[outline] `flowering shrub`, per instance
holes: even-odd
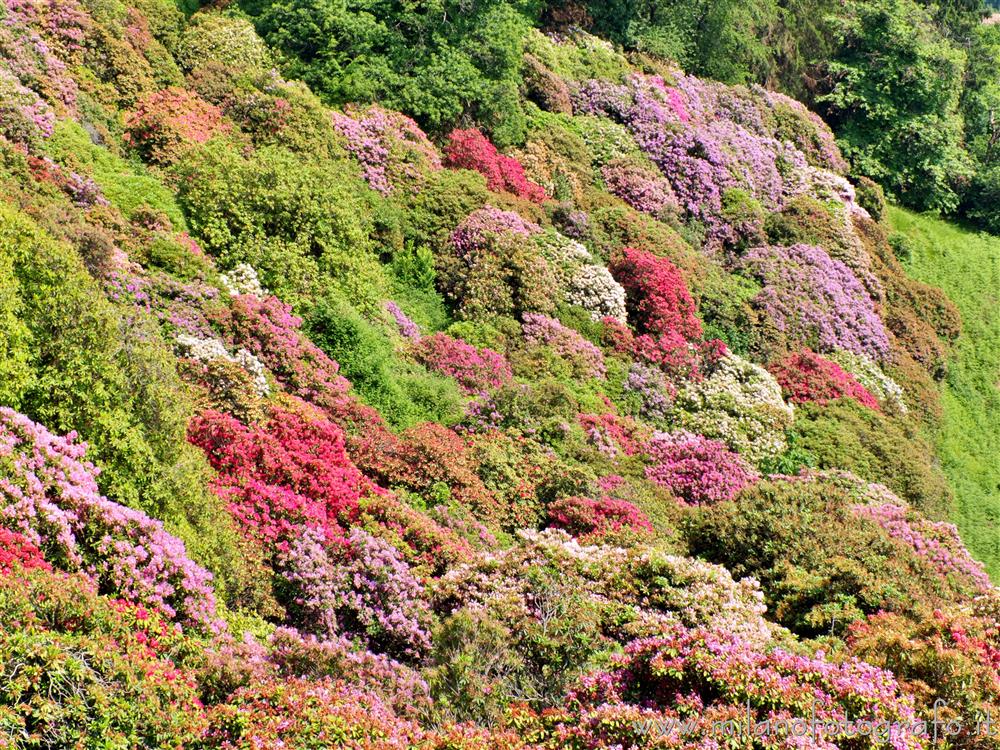
[[[898,501],[877,505],[858,505],[855,509],[860,516],[873,520],[889,533],[891,537],[911,546],[916,554],[927,561],[943,577],[952,577],[969,589],[983,592],[992,590],[992,584],[981,563],[973,559],[962,542],[954,524],[930,521]]]
[[[620,256],[612,265],[612,272],[626,290],[630,317],[639,332],[654,335],[676,333],[688,340],[695,340],[701,337],[702,332],[701,323],[697,317],[694,302],[679,271],[669,259],[655,255],[649,252],[632,248],[624,248]]]
[[[330,546],[318,530],[306,530],[290,543],[281,557],[280,565],[292,590],[290,605],[298,621],[310,631],[328,637],[340,631],[365,638],[374,650],[417,659],[430,645],[428,626],[429,612],[422,588],[394,547],[359,528],[353,528],[345,546]]]
[[[640,453],[648,432],[647,428],[629,417],[622,417],[612,413],[603,414],[578,414],[578,421],[592,443],[605,455],[613,458],[621,454],[631,456]],[[606,405],[611,406],[610,402],[606,401]]]
[[[466,393],[475,393],[497,388],[511,381],[513,376],[510,366],[503,355],[488,348],[477,348],[461,340],[439,332],[423,338],[414,345],[413,352],[417,359],[430,369],[453,378]]]
[[[421,337],[419,328],[405,313],[398,304],[392,301],[385,302],[385,309],[392,318],[395,323],[399,333],[403,338],[409,341],[418,341]]]
[[[689,504],[700,505],[733,499],[745,486],[759,479],[757,472],[742,458],[728,449],[724,443],[684,431],[670,433],[656,433],[647,449],[650,457],[654,463],[644,470],[648,479],[669,489],[679,499]]]
[[[0,132],[13,143],[22,143],[33,147],[40,141],[52,135],[55,122],[55,114],[51,107],[33,91],[23,85],[8,70],[4,69],[0,71]]]
[[[514,316],[524,311],[551,312],[555,307],[560,292],[556,273],[535,245],[525,240],[541,232],[539,227],[526,221],[516,214],[488,206],[473,212],[452,232],[451,243],[452,254],[438,258],[438,278],[445,296],[457,306],[460,317],[474,319],[499,315]]]
[[[218,360],[235,364],[241,367],[251,379],[256,397],[263,397],[269,395],[270,389],[267,379],[266,369],[256,356],[245,349],[241,349],[234,355],[229,354],[222,343],[215,339],[201,339],[188,334],[180,334],[177,339],[178,351],[181,357],[186,357],[204,365],[209,365]]]
[[[339,374],[339,365],[300,333],[302,319],[292,314],[291,307],[272,296],[264,298],[253,295],[243,294],[232,298],[231,307],[217,317],[229,344],[235,348],[245,349],[263,362],[279,381],[294,394],[319,406],[330,409],[344,402],[350,383]]]
[[[210,584],[212,576],[188,558],[183,542],[164,531],[162,523],[138,511],[116,504],[101,495],[95,480],[98,470],[84,459],[87,445],[75,442],[75,432],[61,438],[7,407],[0,408],[0,465],[6,469],[0,480],[0,522],[43,552],[47,561],[64,569],[85,571],[105,588],[125,598],[151,606],[186,626],[216,628],[214,596]]]
[[[685,742],[702,744],[719,741],[719,727],[728,727],[731,738],[747,730],[748,710],[752,733],[766,733],[772,742],[793,745],[803,736],[814,737],[818,746],[833,747],[846,736],[863,748],[879,748],[887,741],[900,750],[928,747],[925,725],[919,724],[912,700],[903,694],[891,674],[856,659],[837,664],[815,657],[799,656],[780,648],[767,651],[758,650],[738,636],[676,626],[655,637],[639,639],[629,644],[609,670],[586,675],[570,693],[564,710],[521,718],[545,740],[556,737],[580,747],[621,747],[650,748],[662,746],[664,738],[657,730],[669,720],[677,722],[675,730],[666,733],[673,740],[683,733]],[[877,733],[872,732],[872,726],[885,727]]]
[[[779,362],[772,364],[769,369],[781,386],[788,400],[793,403],[800,403],[812,401],[822,404],[838,398],[852,398],[868,408],[879,410],[879,404],[875,397],[859,383],[853,376],[846,372],[836,363],[810,351],[806,351],[790,354]]]
[[[608,191],[623,200],[634,209],[658,218],[664,219],[679,210],[680,206],[669,181],[657,172],[633,161],[625,160],[615,160],[601,168],[601,176]]]
[[[220,274],[220,280],[224,289],[233,297],[244,295],[251,295],[263,299],[269,294],[262,286],[256,271],[249,263],[239,263],[228,273]]]
[[[456,129],[450,134],[448,143],[444,151],[445,162],[449,167],[476,170],[486,177],[488,187],[494,191],[507,191],[519,197],[538,203],[546,200],[547,196],[543,188],[527,179],[522,166],[516,159],[499,153],[484,135],[475,129],[462,130]]]
[[[522,330],[526,343],[530,346],[544,346],[549,348],[560,358],[568,363],[574,376],[582,379],[603,378],[606,372],[603,356],[600,349],[585,339],[577,332],[563,325],[559,321],[537,313],[525,313],[523,317]]]
[[[609,316],[624,322],[626,317],[625,300],[625,291],[603,264],[595,263],[593,256],[581,243],[553,230],[533,236],[541,249],[542,254],[552,267],[566,302],[582,307],[590,313],[594,321]]]
[[[671,416],[677,427],[720,441],[755,465],[766,458],[778,456],[785,448],[785,430],[791,426],[793,419],[793,407],[783,402],[780,384],[764,369],[731,353],[721,358],[713,372],[701,381],[687,383],[680,387],[674,400]]]
[[[169,88],[143,97],[126,119],[126,140],[149,161],[161,164],[170,164],[177,160],[186,147],[206,142],[215,136],[229,132],[230,127],[223,119],[221,110],[184,89]]]
[[[191,639],[154,611],[122,600],[98,595],[98,587],[83,574],[67,574],[21,568],[16,575],[0,575],[0,694],[6,706],[4,726],[23,746],[86,747],[108,742],[121,747],[192,746],[198,742],[207,724],[193,673],[175,660],[200,649],[203,641]]]
[[[623,392],[629,412],[655,425],[665,425],[670,413],[672,400],[677,390],[667,380],[660,370],[642,361],[631,364],[623,385]]]
[[[799,244],[788,247],[759,247],[749,251],[743,259],[744,268],[764,285],[756,301],[764,310],[779,332],[791,342],[823,351],[839,349],[870,357],[877,361],[885,361],[889,352],[889,343],[886,331],[876,312],[871,297],[848,267],[841,262],[833,259],[820,247]]]
[[[35,568],[40,568],[44,570],[52,570],[51,565],[45,561],[40,550],[21,533],[11,531],[4,527],[0,527],[0,576],[13,574],[22,569],[27,570]]]
[[[614,539],[629,538],[639,538],[652,534],[652,526],[644,513],[630,502],[609,497],[595,499],[584,497],[567,497],[550,504],[546,510],[550,526],[565,530],[585,543],[599,542],[609,537]]]
[[[294,413],[274,408],[266,425],[248,427],[229,415],[208,411],[191,420],[188,439],[203,450],[218,475],[214,482],[215,490],[226,500],[246,537],[284,549],[308,528],[317,531],[323,539],[332,540],[342,536],[340,518],[349,520],[356,511],[358,498],[370,487],[346,455],[343,433],[335,424],[320,418],[311,420]]]
[[[346,113],[332,112],[331,116],[335,128],[346,141],[348,151],[360,162],[364,178],[373,189],[384,195],[391,193],[398,186],[417,187],[427,172],[441,169],[441,161],[433,145],[413,120],[404,115],[386,110],[375,104],[363,110],[348,109]]]
[[[872,360],[865,356],[842,350],[837,350],[824,356],[837,364],[846,372],[851,374],[860,385],[877,398],[880,404],[890,412],[906,415],[907,411],[902,388]]]

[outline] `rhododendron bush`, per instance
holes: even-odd
[[[87,445],[75,442],[75,434],[59,437],[5,406],[0,409],[0,500],[5,505],[0,511],[0,522],[9,530],[21,534],[27,544],[41,550],[48,562],[65,569],[84,571],[103,587],[121,596],[159,609],[164,615],[186,625],[207,628],[215,627],[215,601],[211,586],[211,575],[188,558],[183,542],[166,532],[161,523],[138,511],[116,504],[101,495],[96,483],[97,469],[85,459]],[[29,546],[16,556],[33,558]]]
[[[680,499],[691,504],[711,503],[732,499],[745,486],[757,478],[755,470],[742,458],[728,449],[724,443],[683,431],[674,433],[656,433],[647,449],[654,464],[646,468],[646,477],[667,488]]]
[[[789,401],[796,403],[812,401],[822,404],[837,398],[853,398],[861,404],[879,411],[879,404],[875,397],[867,390],[850,374],[846,372],[836,363],[807,350],[789,356],[779,362],[772,364],[769,369],[781,386]]]
[[[505,191],[534,202],[541,202],[547,198],[544,188],[528,179],[521,164],[512,157],[500,154],[492,143],[476,129],[452,131],[444,152],[446,164],[451,167],[470,169],[480,172],[486,177],[488,187],[495,191]]]

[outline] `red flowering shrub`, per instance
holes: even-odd
[[[46,570],[51,570],[51,566],[46,562],[37,546],[20,533],[12,531],[0,526],[0,575],[6,575],[20,568],[25,569],[40,568]]]
[[[674,495],[684,502],[695,505],[725,501],[733,498],[747,485],[758,479],[758,474],[742,457],[727,448],[724,443],[680,430],[674,433],[656,433],[647,450],[654,463],[646,469],[646,476],[652,481],[671,490]]]
[[[443,333],[437,333],[422,338],[414,345],[412,350],[417,359],[430,369],[455,379],[461,388],[468,393],[475,393],[499,387],[511,381],[513,376],[510,366],[503,355],[488,348],[477,348],[461,340]]]
[[[669,259],[655,255],[647,251],[626,247],[610,267],[615,278],[626,290],[629,316],[638,332],[656,336],[675,332],[691,342],[701,338],[702,330],[693,299],[680,272]]]
[[[548,198],[543,188],[526,177],[523,167],[516,159],[499,153],[496,148],[482,133],[475,129],[456,129],[449,135],[449,142],[444,151],[446,165],[455,168],[469,169],[479,172],[485,176],[489,188],[494,191],[507,191],[519,197],[538,203]]]
[[[627,536],[639,537],[652,534],[653,528],[647,516],[632,503],[611,497],[596,499],[574,496],[561,499],[548,506],[547,511],[550,526],[561,528],[586,543],[604,542],[608,536],[620,537]]]
[[[230,126],[223,119],[222,111],[187,90],[172,87],[143,97],[132,112],[127,115],[125,139],[149,161],[161,164],[172,164],[187,146],[204,143],[217,135],[229,132]]]
[[[793,403],[814,402],[824,404],[832,400],[845,397],[854,399],[866,407],[880,411],[880,406],[876,398],[849,373],[843,370],[838,364],[808,350],[789,355],[779,362],[771,364],[768,368],[781,386],[786,398]]]
[[[211,464],[219,473],[215,483],[216,490],[228,500],[231,511],[250,538],[285,548],[305,527],[319,530],[329,541],[343,535],[338,520],[356,514],[358,498],[371,487],[345,453],[343,432],[338,426],[324,419],[310,421],[300,415],[275,408],[267,425],[249,427],[230,416],[209,410],[194,418],[189,427],[189,440],[204,450]]]

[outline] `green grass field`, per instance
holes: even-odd
[[[898,209],[890,209],[891,226],[911,239],[913,252],[906,266],[913,277],[941,288],[958,305],[963,321],[963,334],[954,351],[943,390],[944,422],[937,440],[939,458],[957,496],[953,518],[972,553],[985,563],[994,581],[1000,580],[1000,238],[967,230],[951,223]]]

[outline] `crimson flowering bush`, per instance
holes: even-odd
[[[716,503],[732,499],[746,486],[756,481],[760,477],[754,468],[720,441],[710,439],[684,431],[670,433],[656,433],[647,448],[652,464],[644,470],[647,478],[659,485],[667,488],[680,500],[688,504],[696,505]]]
[[[652,534],[653,528],[647,516],[633,504],[627,501],[607,496],[597,499],[575,496],[561,499],[549,505],[546,510],[549,525],[566,531],[584,543],[594,543],[609,539],[640,539]]]
[[[416,123],[404,115],[384,109],[376,104],[363,109],[350,108],[344,113],[332,112],[331,117],[335,128],[345,140],[347,149],[361,165],[363,176],[371,188],[384,195],[390,194],[398,186],[416,186],[428,172],[441,169],[442,165],[436,149]]]
[[[901,501],[872,505],[855,505],[855,512],[860,516],[873,521],[883,528],[891,537],[912,548],[915,554],[929,564],[942,578],[950,579],[957,585],[956,589],[974,593],[991,591],[993,586],[981,563],[972,558],[962,541],[954,524],[929,520],[909,508]]]
[[[804,345],[819,351],[846,350],[882,362],[889,357],[889,340],[883,323],[868,292],[850,269],[842,262],[832,258],[820,247],[801,244],[789,246],[762,246],[748,251],[742,262],[747,272],[764,285],[755,301],[766,313],[776,328],[790,343]]]
[[[465,393],[475,393],[497,388],[512,381],[513,373],[504,355],[485,347],[477,348],[457,338],[439,332],[419,339],[412,348],[415,357],[429,369],[455,379]]]
[[[657,335],[675,333],[690,341],[698,340],[702,334],[702,326],[697,316],[694,301],[679,270],[670,260],[647,251],[625,247],[612,264],[611,269],[615,277],[626,290],[629,315],[637,331],[643,334]]]
[[[0,575],[8,575],[19,569],[26,570],[36,568],[51,570],[51,565],[45,561],[41,551],[24,534],[10,530],[5,527],[0,527]]]
[[[60,438],[14,410],[0,407],[0,507],[0,524],[43,552],[46,561],[64,569],[84,571],[103,587],[122,597],[151,606],[182,625],[205,629],[218,628],[210,574],[188,558],[183,542],[165,531],[161,522],[102,497],[95,480],[99,470],[85,459],[87,445],[76,441],[75,432]]]
[[[189,425],[188,440],[203,450],[218,475],[213,482],[215,490],[225,499],[247,538],[283,550],[307,528],[316,530],[328,541],[342,537],[341,519],[349,521],[357,511],[358,499],[372,488],[347,456],[343,432],[338,426],[322,418],[308,419],[302,415],[274,408],[266,425],[246,426],[232,416],[209,410],[195,417]]]
[[[780,384],[787,400],[793,403],[814,402],[822,404],[838,398],[852,398],[869,408],[879,411],[880,407],[877,399],[855,379],[853,375],[843,370],[838,364],[808,350],[788,355],[782,360],[769,366],[769,370]]]
[[[499,153],[496,148],[481,132],[475,129],[456,129],[450,134],[448,143],[444,151],[444,160],[446,165],[453,168],[468,169],[478,171],[486,177],[488,187],[494,191],[507,191],[519,197],[539,204],[548,198],[543,187],[529,180],[524,173],[524,168],[516,159]]]
[[[563,709],[539,715],[527,713],[519,719],[546,740],[555,740],[581,748],[633,747],[646,748],[662,747],[664,740],[696,744],[719,742],[719,727],[729,726],[730,738],[766,725],[768,742],[791,747],[814,741],[816,747],[836,747],[849,739],[853,747],[874,748],[889,744],[898,750],[914,750],[930,745],[925,723],[919,721],[912,699],[902,693],[891,673],[855,659],[837,663],[790,653],[784,649],[760,650],[736,635],[676,626],[655,637],[639,639],[629,644],[610,669],[585,676],[569,694]],[[659,731],[668,718],[679,722],[665,739]],[[748,711],[754,726],[746,727]]]
[[[545,346],[552,350],[555,355],[569,364],[574,377],[585,379],[603,379],[606,373],[603,355],[599,348],[585,339],[576,331],[565,326],[557,320],[538,313],[525,313],[523,317],[522,330],[526,343],[530,346]]]
[[[144,96],[137,104],[134,110],[127,115],[125,122],[125,139],[148,160],[161,164],[170,164],[177,160],[183,151],[190,146],[204,143],[218,135],[228,133],[232,128],[224,120],[221,110],[185,89],[172,87]]]
[[[329,637],[339,632],[348,633],[365,639],[373,650],[401,657],[417,658],[430,647],[429,621],[430,614],[421,583],[415,578],[397,550],[389,543],[355,526],[343,544],[330,546],[320,530],[306,529],[290,542],[280,556],[279,565],[291,590],[287,595],[294,619],[310,632]]]

